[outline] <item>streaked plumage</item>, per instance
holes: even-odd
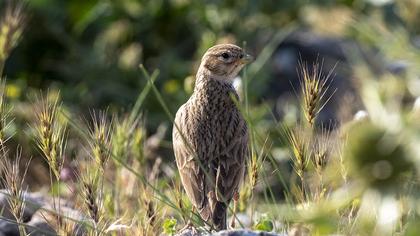
[[[239,100],[237,94],[232,85],[233,80],[241,69],[252,58],[239,47],[228,43],[211,47],[203,57],[197,74],[194,92],[187,102],[180,107],[176,115],[173,131],[173,145],[176,161],[184,188],[189,198],[204,220],[211,224],[218,230],[226,229],[226,215],[227,207],[235,192],[237,192],[245,170],[245,162],[248,155],[248,132],[246,123],[235,103],[233,97]]]

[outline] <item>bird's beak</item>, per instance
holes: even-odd
[[[254,61],[254,57],[248,54],[245,54],[240,60],[242,64],[247,64],[253,61]]]

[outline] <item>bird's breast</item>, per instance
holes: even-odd
[[[219,156],[224,150],[230,144],[242,118],[238,109],[230,94],[227,93],[222,96],[204,96],[196,98],[197,100],[190,101],[189,127],[193,127],[188,132],[191,138],[194,142],[198,152],[202,155],[209,156],[209,158],[213,158]]]

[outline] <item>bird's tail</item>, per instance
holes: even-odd
[[[212,217],[212,221],[214,226],[217,231],[223,230],[227,228],[226,225],[227,210],[227,206],[226,203],[217,201],[215,205],[215,206]]]
[[[216,201],[212,204],[205,204],[203,208],[199,209],[199,211],[201,218],[213,226],[215,230],[219,231],[227,228],[226,218],[227,216],[227,204],[223,202]]]
[[[198,211],[202,219],[207,222],[212,218],[212,212],[210,204],[208,204],[208,201],[206,201],[203,207],[198,209]]]

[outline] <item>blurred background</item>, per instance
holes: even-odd
[[[173,114],[192,92],[195,73],[204,52],[213,45],[226,42],[238,44],[258,58],[247,70],[248,82],[248,97],[251,104],[269,106],[272,113],[256,112],[256,119],[273,116],[290,123],[298,119],[299,109],[297,99],[299,88],[298,64],[301,60],[311,66],[315,63],[322,64],[321,70],[326,75],[332,70],[330,89],[336,91],[329,103],[319,115],[319,121],[339,121],[350,119],[356,111],[363,108],[356,90],[357,84],[355,77],[363,76],[354,72],[354,65],[365,64],[372,73],[374,80],[387,73],[402,75],[407,81],[407,97],[420,96],[420,83],[418,78],[420,37],[420,3],[416,0],[394,1],[390,0],[294,1],[261,1],[257,0],[223,1],[159,0],[150,1],[130,0],[107,1],[79,0],[31,0],[26,3],[26,24],[20,42],[7,59],[4,70],[7,80],[7,99],[19,109],[14,109],[18,115],[15,129],[27,129],[25,121],[19,122],[21,117],[30,116],[25,105],[40,90],[60,91],[65,106],[77,113],[88,116],[91,109],[107,109],[111,112],[123,113],[129,111],[147,82],[138,68],[141,63],[150,71],[158,69],[160,73],[156,83],[170,110]],[[160,124],[170,127],[170,122],[154,96],[148,96],[144,106],[147,131],[154,134]],[[30,142],[19,133],[14,138]],[[170,132],[165,132],[165,138],[170,139]],[[29,151],[34,156],[40,155],[35,151]]]
[[[370,72],[369,77],[375,80],[384,75],[395,75],[405,82],[392,81],[405,91],[403,96],[409,104],[413,98],[420,95],[419,69],[420,25],[420,3],[416,0],[381,0],[303,1],[261,1],[257,0],[223,1],[158,0],[151,1],[129,0],[31,0],[26,3],[26,25],[19,43],[11,53],[5,64],[4,73],[7,79],[7,99],[16,107],[15,112],[17,116],[12,133],[20,129],[28,129],[25,119],[30,119],[26,104],[41,90],[59,91],[66,108],[87,117],[92,109],[107,109],[111,112],[123,113],[129,111],[147,82],[139,70],[139,64],[143,64],[149,71],[160,70],[156,83],[172,114],[187,100],[193,89],[194,77],[202,55],[210,47],[218,43],[234,43],[244,47],[258,59],[247,70],[248,99],[251,104],[271,107],[271,112],[256,112],[255,119],[276,117],[290,123],[298,120],[299,106],[297,100],[299,89],[298,65],[301,60],[311,66],[315,63],[323,64],[321,69],[325,76],[332,71],[330,90],[335,92],[319,116],[320,122],[331,121],[338,122],[351,119],[355,112],[363,107],[357,92],[358,80],[367,75],[353,69],[359,65],[366,66]],[[170,129],[171,124],[154,96],[148,96],[144,108],[148,133],[155,133],[159,125],[164,124]],[[26,136],[18,132],[14,139],[23,139],[16,142],[31,143]],[[166,150],[165,159],[172,160],[171,150]],[[164,139],[170,139],[170,132],[165,132]],[[33,150],[28,153],[33,156],[40,156]],[[5,0],[0,6],[5,7]]]
[[[348,100],[358,99],[351,98],[352,82],[351,58],[362,58],[379,74],[388,71],[402,74],[410,63],[395,53],[389,58],[385,58],[382,51],[394,45],[401,47],[419,47],[419,2],[415,0],[394,1],[390,0],[288,1],[254,1],[250,0],[228,1],[157,0],[151,1],[129,0],[107,1],[79,0],[32,0],[27,2],[27,24],[20,43],[7,60],[5,71],[8,82],[8,96],[15,101],[27,100],[28,91],[44,89],[60,89],[64,103],[85,113],[90,108],[108,108],[114,112],[130,108],[146,82],[139,71],[138,65],[143,63],[148,70],[159,69],[160,73],[157,83],[172,112],[184,101],[191,92],[195,73],[202,55],[209,47],[217,43],[228,42],[244,45],[249,52],[257,56],[263,53],[264,58],[250,68],[249,97],[254,102],[271,101],[277,116],[282,114],[281,105],[291,97],[296,100],[293,90],[298,88],[297,66],[300,59],[311,64],[316,60],[324,63],[323,70],[329,72],[335,65],[333,87],[338,89],[333,104],[327,107],[324,119],[335,117],[330,110],[336,110],[345,94],[350,92]],[[148,126],[153,129],[166,119],[152,95],[147,102]]]

